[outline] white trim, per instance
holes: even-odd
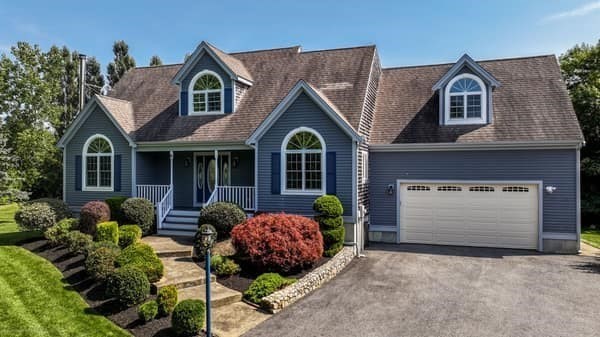
[[[67,183],[66,185],[67,179],[67,151],[66,143],[63,149],[62,167],[63,171],[63,184],[62,188],[63,192],[62,198],[63,202],[67,203]]]
[[[82,191],[103,191],[114,192],[114,162],[115,150],[113,145],[109,138],[101,134],[94,134],[88,138],[84,144],[82,152]],[[111,152],[110,155],[88,155],[87,152],[89,146],[93,140],[98,139],[96,138],[101,138],[108,142],[111,148]],[[111,165],[111,186],[101,187],[100,184],[101,180],[100,173],[100,157],[110,157]],[[93,157],[97,158],[97,186],[87,186],[87,157]]]
[[[352,216],[355,229],[356,229],[356,225],[358,206],[358,163],[357,165],[358,157],[358,142],[354,141],[352,143]],[[356,242],[356,237],[354,239]]]
[[[280,168],[281,176],[281,195],[322,195],[326,193],[326,144],[324,139],[318,131],[308,127],[298,127],[298,128],[291,130],[284,138],[281,144]],[[305,188],[305,155],[308,153],[321,153],[321,190],[310,190]],[[302,189],[288,189],[286,184],[287,180],[287,174],[286,165],[287,153],[298,153],[302,155]],[[287,150],[286,148],[288,143],[293,136],[300,132],[307,132],[311,133],[317,137],[321,143],[322,148],[319,150]]]
[[[368,184],[369,180],[369,171],[368,173],[369,167],[369,154],[368,150],[360,150],[361,156],[362,165],[361,170],[361,184]]]
[[[357,141],[362,142],[362,138],[347,121],[342,118],[336,110],[335,110],[320,97],[318,93],[313,90],[305,81],[300,80],[290,91],[271,113],[267,116],[255,130],[245,143],[248,144],[254,144],[261,138],[291,105],[302,92],[306,93],[340,128],[343,131],[352,138]]]
[[[255,191],[254,189],[255,197],[255,211],[259,210],[258,209],[258,171],[259,149],[259,145],[258,143],[254,145],[254,183]]]
[[[576,151],[576,231],[578,251],[580,249],[581,231],[581,176],[580,169],[581,171],[580,156],[580,151],[578,148]]]
[[[132,197],[137,197],[137,156],[136,149],[135,147],[131,147],[131,193]]]
[[[537,185],[538,195],[538,244],[537,251],[543,251],[543,180],[446,180],[424,179],[396,179],[396,190],[395,206],[396,212],[396,243],[400,243],[400,227],[401,225],[400,220],[401,216],[400,211],[400,189],[402,184],[420,183],[425,184],[483,184],[496,185],[498,184]]]
[[[210,157],[214,157],[216,151],[218,153],[219,157],[228,156],[230,173],[226,185],[231,185],[231,169],[231,152],[218,152],[218,150],[214,150],[212,151],[202,151],[193,153],[193,207],[199,207],[204,206],[204,203],[197,200],[197,157],[202,156]],[[219,186],[218,179],[218,174],[215,178],[215,186],[212,192]],[[215,167],[219,170],[219,161],[220,160],[216,159]],[[205,186],[208,186],[208,181],[205,181]],[[203,173],[206,175],[206,172]]]
[[[216,72],[206,69],[205,70],[198,72],[191,80],[188,87],[188,116],[209,115],[217,115],[224,114],[225,89],[223,80]],[[204,75],[210,75],[215,77],[219,80],[221,88],[220,89],[206,90],[195,90],[193,89],[197,80]],[[220,102],[221,102],[219,111],[208,111],[209,102],[208,101],[208,93],[215,93],[220,92]],[[193,98],[194,94],[205,94],[205,111],[194,111],[193,106]]]
[[[506,141],[479,143],[409,143],[387,144],[379,144],[369,145],[369,152],[391,152],[432,151],[466,151],[489,150],[523,150],[546,149],[569,149],[580,148],[583,142],[574,140],[575,141],[541,141],[519,142]]]
[[[369,226],[368,232],[397,232],[396,226],[378,226],[374,225],[376,226]]]
[[[235,80],[232,80],[231,83],[231,90],[232,98],[231,96],[232,102],[232,113],[235,112],[236,108],[236,87]]]
[[[553,233],[549,232],[547,233],[543,233],[542,237],[543,239],[562,240],[579,241],[579,237],[577,234],[569,233]]]
[[[226,143],[226,142],[213,143],[201,142],[138,142],[137,152],[143,152],[172,151],[211,151],[215,149],[218,149],[222,151],[247,150],[253,150],[252,146],[237,142]]]
[[[484,82],[478,77],[472,74],[464,73],[454,77],[446,86],[445,90],[444,121],[444,125],[455,125],[478,124],[487,124],[487,91]],[[464,78],[473,79],[480,87],[480,91],[457,93],[450,93],[451,88],[454,83]],[[467,117],[468,103],[467,95],[480,95],[480,101],[481,117],[471,118]],[[450,100],[452,96],[459,96],[463,97],[463,118],[450,118]]]
[[[457,61],[440,79],[432,88],[432,92],[433,91],[443,88],[446,82],[451,78],[467,64],[474,72],[488,81],[492,87],[497,87],[501,86],[500,82],[484,69],[466,53],[457,60]]]

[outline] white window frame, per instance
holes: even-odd
[[[82,155],[82,191],[103,191],[114,192],[114,147],[112,143],[109,138],[104,135],[100,134],[95,134],[88,138],[84,145]],[[111,182],[110,186],[100,186],[100,157],[110,157],[111,169]],[[92,141],[98,138],[101,138],[105,140],[109,143],[111,150],[111,154],[88,154],[88,148]],[[97,185],[93,186],[88,186],[87,181],[87,157],[95,157],[97,161]]]
[[[465,73],[456,76],[446,85],[445,94],[445,124],[448,125],[475,124],[487,124],[487,91],[484,82],[478,77],[472,74]],[[451,88],[454,83],[464,78],[468,78],[477,82],[481,89],[480,91],[461,93],[450,93]],[[471,118],[467,118],[467,111],[468,103],[467,96],[470,95],[480,95],[481,99],[481,117]],[[450,102],[451,96],[462,96],[464,104],[463,118],[450,118]]]
[[[210,70],[203,70],[195,75],[190,82],[188,89],[188,115],[207,115],[224,114],[224,105],[225,97],[224,93],[225,89],[223,80],[217,73]],[[217,92],[221,94],[221,99],[220,110],[216,111],[195,111],[193,103],[194,94],[205,94],[205,108],[208,109],[208,94]],[[210,75],[215,76],[219,81],[222,89],[202,90],[194,90],[194,86],[197,80],[204,75]]]
[[[362,164],[361,171],[361,183],[366,185],[369,181],[369,160],[368,151],[361,151]]]
[[[281,146],[281,164],[280,168],[281,174],[281,193],[287,195],[324,195],[326,190],[326,144],[323,137],[314,129],[307,127],[299,127],[289,132],[284,139]],[[306,189],[305,186],[306,181],[305,156],[308,153],[321,153],[321,189],[318,190],[314,189]],[[302,173],[302,189],[287,189],[287,154],[292,153],[301,154],[302,162],[301,161]],[[321,150],[287,150],[287,144],[292,137],[299,132],[309,132],[315,135],[321,143]]]

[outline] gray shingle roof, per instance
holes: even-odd
[[[493,91],[493,123],[488,125],[446,126],[439,126],[439,101],[437,93],[431,90],[432,86],[451,68],[452,64],[396,68],[384,69],[378,91],[373,129],[371,135],[371,144],[412,143],[469,143],[515,141],[582,141],[583,137],[555,57],[550,55],[545,56],[484,61],[478,62],[482,67],[496,78],[502,85]]]

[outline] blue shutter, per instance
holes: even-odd
[[[336,195],[336,152],[327,152],[326,155],[326,194],[332,195]]]
[[[278,151],[271,154],[271,194],[281,194],[281,155]]]
[[[75,190],[77,191],[81,191],[82,189],[82,156],[80,155],[76,155],[75,158]]]
[[[233,100],[232,89],[230,88],[225,88],[224,91],[224,111],[225,113],[229,113],[233,112],[233,103],[232,105]]]
[[[183,116],[187,116],[188,114],[188,93],[185,91],[181,91],[180,94],[180,115]]]
[[[114,180],[115,178],[114,185],[114,190],[118,192],[119,191],[121,191],[121,155],[115,155],[114,158]]]

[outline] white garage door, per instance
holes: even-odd
[[[400,242],[471,246],[536,249],[538,242],[538,185],[520,184],[457,184],[435,183],[401,183],[400,188]]]

